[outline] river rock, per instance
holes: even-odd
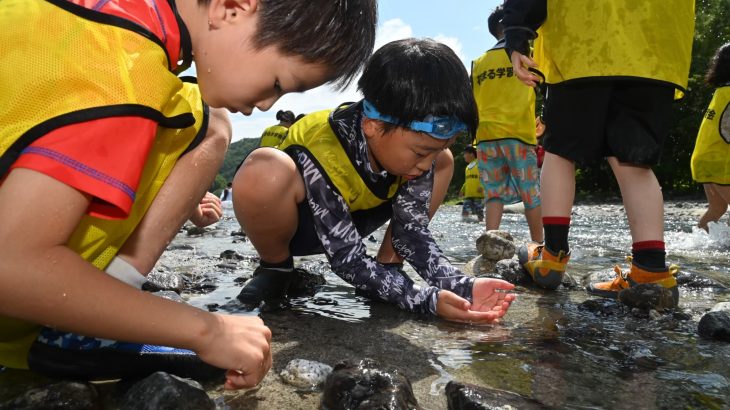
[[[720,340],[730,342],[730,311],[722,310],[724,311],[711,311],[705,314],[700,320],[698,326],[698,334],[704,338]]]
[[[121,410],[152,410],[159,409],[200,410],[215,409],[215,404],[208,396],[199,383],[192,380],[182,378],[163,372],[157,372],[134,384],[127,392],[122,399]]]
[[[293,277],[288,289],[288,297],[312,296],[315,294],[317,289],[326,283],[324,275],[319,273],[312,273],[304,269],[299,268],[295,268]]]
[[[219,257],[222,259],[235,260],[240,260],[238,261],[245,259],[245,257],[236,251],[234,250],[226,250],[221,253]]]
[[[87,384],[76,382],[60,382],[48,386],[32,389],[13,399],[0,404],[0,409],[4,410],[35,409],[47,409],[51,410],[74,409],[102,409],[96,389],[92,386]]]
[[[173,291],[180,294],[184,288],[184,279],[178,274],[167,271],[154,270],[147,276],[147,280],[143,285],[142,289],[153,292],[158,291]]]
[[[727,288],[721,284],[711,279],[694,272],[681,270],[675,274],[678,285],[698,289],[726,290]]]
[[[396,369],[382,370],[377,363],[370,359],[363,359],[357,365],[349,361],[344,361],[337,364],[327,378],[325,382],[321,405],[324,410],[376,409],[391,410],[412,410],[419,409],[410,381]]]
[[[508,232],[495,230],[490,230],[480,236],[476,241],[476,249],[479,254],[490,260],[497,261],[504,259],[509,259],[513,257],[515,253],[515,245],[512,237]]]
[[[186,228],[185,228],[188,236],[200,236],[206,233],[207,229],[204,227],[191,226]]]
[[[520,264],[518,260],[514,259],[505,259],[497,262],[495,268],[496,272],[505,280],[516,285],[522,285],[531,283],[533,281]]]
[[[468,384],[450,381],[445,388],[449,410],[475,410],[508,409],[541,409],[546,407],[543,404],[533,399],[512,392]]]
[[[653,309],[659,311],[667,309],[672,309],[676,307],[673,297],[672,292],[668,289],[656,284],[640,284],[621,290],[618,294],[618,300],[629,307],[647,310]]]
[[[280,375],[283,381],[291,385],[301,389],[314,390],[322,385],[325,381],[327,377],[332,371],[332,367],[323,363],[302,359],[295,359],[290,361]]]
[[[462,270],[465,274],[472,276],[483,276],[495,273],[495,266],[497,262],[487,259],[482,255],[480,255],[467,262],[463,267]]]

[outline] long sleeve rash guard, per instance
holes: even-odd
[[[306,191],[306,199],[314,217],[314,227],[333,270],[336,274],[370,296],[395,304],[407,311],[435,314],[439,289],[447,289],[470,301],[474,279],[465,275],[450,264],[430,234],[428,212],[434,177],[434,167],[419,177],[407,182],[400,187],[392,203],[393,212],[391,221],[393,244],[398,254],[405,258],[429,285],[424,287],[419,286],[397,269],[389,268],[366,254],[366,249],[352,219],[348,205],[329,180],[317,172],[309,172],[313,159],[309,151],[293,149],[290,153],[298,165],[304,180]],[[374,172],[368,160],[366,143],[360,127],[362,114],[360,103],[335,113],[330,122],[337,134],[347,136],[341,139],[350,145],[344,148],[354,157],[353,162],[362,176],[383,183],[393,180],[384,172]]]

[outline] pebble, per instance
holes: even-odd
[[[332,367],[323,363],[302,359],[295,359],[290,361],[280,375],[283,381],[293,386],[303,389],[309,389],[314,390],[321,386],[332,371]]]

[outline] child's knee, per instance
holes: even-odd
[[[246,159],[234,177],[233,186],[234,200],[243,196],[250,196],[260,199],[269,195],[279,195],[284,191],[298,193],[303,197],[303,185],[295,163],[285,152],[272,148],[260,148],[253,151]]]

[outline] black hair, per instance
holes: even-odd
[[[503,37],[503,30],[504,28],[501,21],[504,16],[504,10],[502,5],[498,5],[492,12],[488,18],[488,27],[490,32],[495,38],[500,39]]]
[[[467,145],[464,149],[464,153],[469,153],[475,156],[476,156],[477,152],[475,147],[470,145]]]
[[[303,118],[306,114],[302,113],[299,114],[295,117],[294,122],[296,122]]]
[[[470,133],[474,135],[478,122],[477,108],[468,74],[464,65],[450,47],[430,39],[415,39],[411,38],[388,43],[376,51],[368,62],[358,83],[358,88],[366,99],[372,103],[380,113],[399,119],[401,127],[415,120],[421,120],[429,115],[456,117],[467,125]],[[391,128],[386,122],[385,129]]]
[[[719,47],[712,59],[707,73],[704,80],[711,86],[716,87],[730,83],[730,43],[727,43]]]
[[[284,111],[285,110],[279,110],[276,115],[276,119],[280,121],[283,121],[289,123],[293,123],[295,119],[294,113],[293,112],[288,110]]]
[[[330,80],[338,89],[343,89],[352,81],[372,52],[374,44],[377,21],[377,0],[259,0],[259,16],[257,30],[252,43],[259,50],[269,46],[275,46],[284,55],[301,57],[306,63],[323,64],[329,68]],[[211,0],[198,0],[198,4],[207,5]]]

